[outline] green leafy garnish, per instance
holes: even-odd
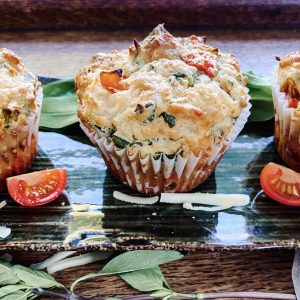
[[[77,99],[74,84],[74,78],[69,79],[59,80],[48,84],[43,87],[43,91],[44,97],[42,107],[41,117],[40,122],[40,128],[46,130],[60,130],[73,124],[78,122],[77,112],[78,106]]]
[[[177,78],[185,78],[186,76],[186,74],[181,72],[176,72],[178,73],[174,73],[171,75]]]
[[[73,283],[71,287],[71,291],[73,291],[78,283],[82,281],[87,279],[105,275],[120,274],[130,272],[143,270],[156,267],[162,264],[175,260],[179,259],[183,257],[183,255],[176,251],[156,250],[135,250],[137,251],[127,252],[122,254],[116,257],[106,264],[99,272],[95,273],[88,274],[79,278]]]
[[[120,277],[134,288],[140,291],[147,292],[157,291],[170,293],[170,287],[167,281],[161,271],[159,267],[158,266],[156,267],[142,270],[132,271],[134,272],[123,273],[119,275]]]
[[[0,261],[0,299],[7,299],[11,300],[22,299],[24,300],[28,299],[32,299],[36,296],[34,292],[34,289],[42,288],[47,289],[51,289],[56,287],[60,288],[65,287],[59,283],[49,274],[45,272],[33,270],[29,268],[19,265],[12,265],[1,260]]]
[[[170,128],[174,127],[175,126],[175,122],[176,118],[174,116],[170,115],[165,112],[164,112],[159,115],[163,117],[165,122],[167,123]]]
[[[248,77],[248,83],[247,87],[249,88],[249,92],[251,99],[250,101],[252,105],[251,112],[249,119],[250,123],[252,121],[260,122],[269,120],[274,117],[274,108],[273,103],[271,86],[270,81],[263,77],[255,75],[253,72],[248,72],[244,74]]]
[[[115,135],[113,135],[112,138],[112,140],[117,147],[121,149],[125,148],[128,144],[129,146],[129,142]]]

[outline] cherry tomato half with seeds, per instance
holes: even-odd
[[[300,174],[288,168],[271,162],[265,166],[261,173],[260,178],[260,183],[263,190],[266,195],[276,201],[286,205],[295,206],[300,206]]]
[[[16,176],[10,177],[6,179],[8,191],[10,195],[15,201],[24,206],[38,206],[46,204],[54,200],[60,196],[64,189],[66,185],[67,178],[67,174],[65,169],[49,169]]]

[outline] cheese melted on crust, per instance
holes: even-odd
[[[26,119],[30,112],[35,109],[35,100],[37,91],[40,86],[36,76],[31,73],[23,64],[18,56],[13,52],[7,49],[3,48],[0,51],[0,132],[9,127],[14,123],[20,123],[25,126],[26,122]]]
[[[295,98],[300,96],[300,51],[299,51],[288,54],[287,56],[280,60],[278,72],[278,77],[280,89],[280,91],[285,93],[289,96],[293,98],[295,97]]]
[[[77,75],[76,80],[77,93],[80,104],[78,114],[83,123],[97,131],[101,136],[105,136],[120,148],[126,147],[129,152],[139,150],[142,156],[161,153],[172,155],[180,152],[184,157],[190,150],[197,156],[201,150],[210,153],[212,144],[218,144],[225,139],[243,108],[247,107],[248,91],[246,87],[247,80],[241,73],[235,57],[231,54],[223,54],[217,49],[204,44],[206,38],[193,36],[186,38],[175,38],[160,25],[141,43],[136,42],[126,51],[113,51],[107,54],[99,53],[92,58],[88,66],[84,67]],[[122,70],[121,90],[113,92],[101,85],[100,76],[101,71]]]

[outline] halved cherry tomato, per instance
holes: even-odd
[[[290,169],[280,165],[273,163],[268,163],[264,168],[261,173],[260,178],[260,184],[266,195],[275,200],[283,204],[294,206],[300,206],[300,174]]]
[[[9,194],[15,201],[24,206],[37,206],[45,204],[50,202],[56,199],[62,192],[66,186],[67,174],[65,169],[51,169],[29,173],[7,178],[6,180]]]
[[[215,68],[214,64],[209,61],[214,59],[210,56],[209,56],[206,54],[201,55],[201,54],[195,56],[194,54],[187,54],[189,55],[182,56],[182,60],[187,64],[195,67],[199,70],[203,72],[209,76],[209,77],[213,77],[215,74]]]
[[[300,100],[299,98],[289,98],[288,101],[288,107],[291,108],[297,108],[299,100]]]
[[[122,74],[122,70],[120,69],[113,71],[102,71],[100,74],[100,81],[102,86],[107,89],[114,92],[120,91],[125,89],[120,83],[121,80],[123,80]]]

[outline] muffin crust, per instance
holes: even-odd
[[[79,117],[86,126],[91,127],[101,135],[113,141],[118,148],[126,148],[129,153],[138,150],[142,156],[164,153],[169,156],[180,152],[185,157],[191,150],[196,156],[202,151],[210,152],[213,144],[218,145],[224,140],[232,128],[237,117],[247,105],[248,99],[247,80],[241,73],[234,55],[221,53],[218,49],[205,45],[206,38],[193,36],[185,38],[176,38],[159,25],[139,44],[136,40],[128,50],[118,51],[113,51],[107,54],[99,53],[93,56],[88,65],[79,72],[76,78],[77,93],[80,104],[78,112]],[[101,80],[101,74],[105,74],[118,70],[120,77],[119,85],[107,88]]]

